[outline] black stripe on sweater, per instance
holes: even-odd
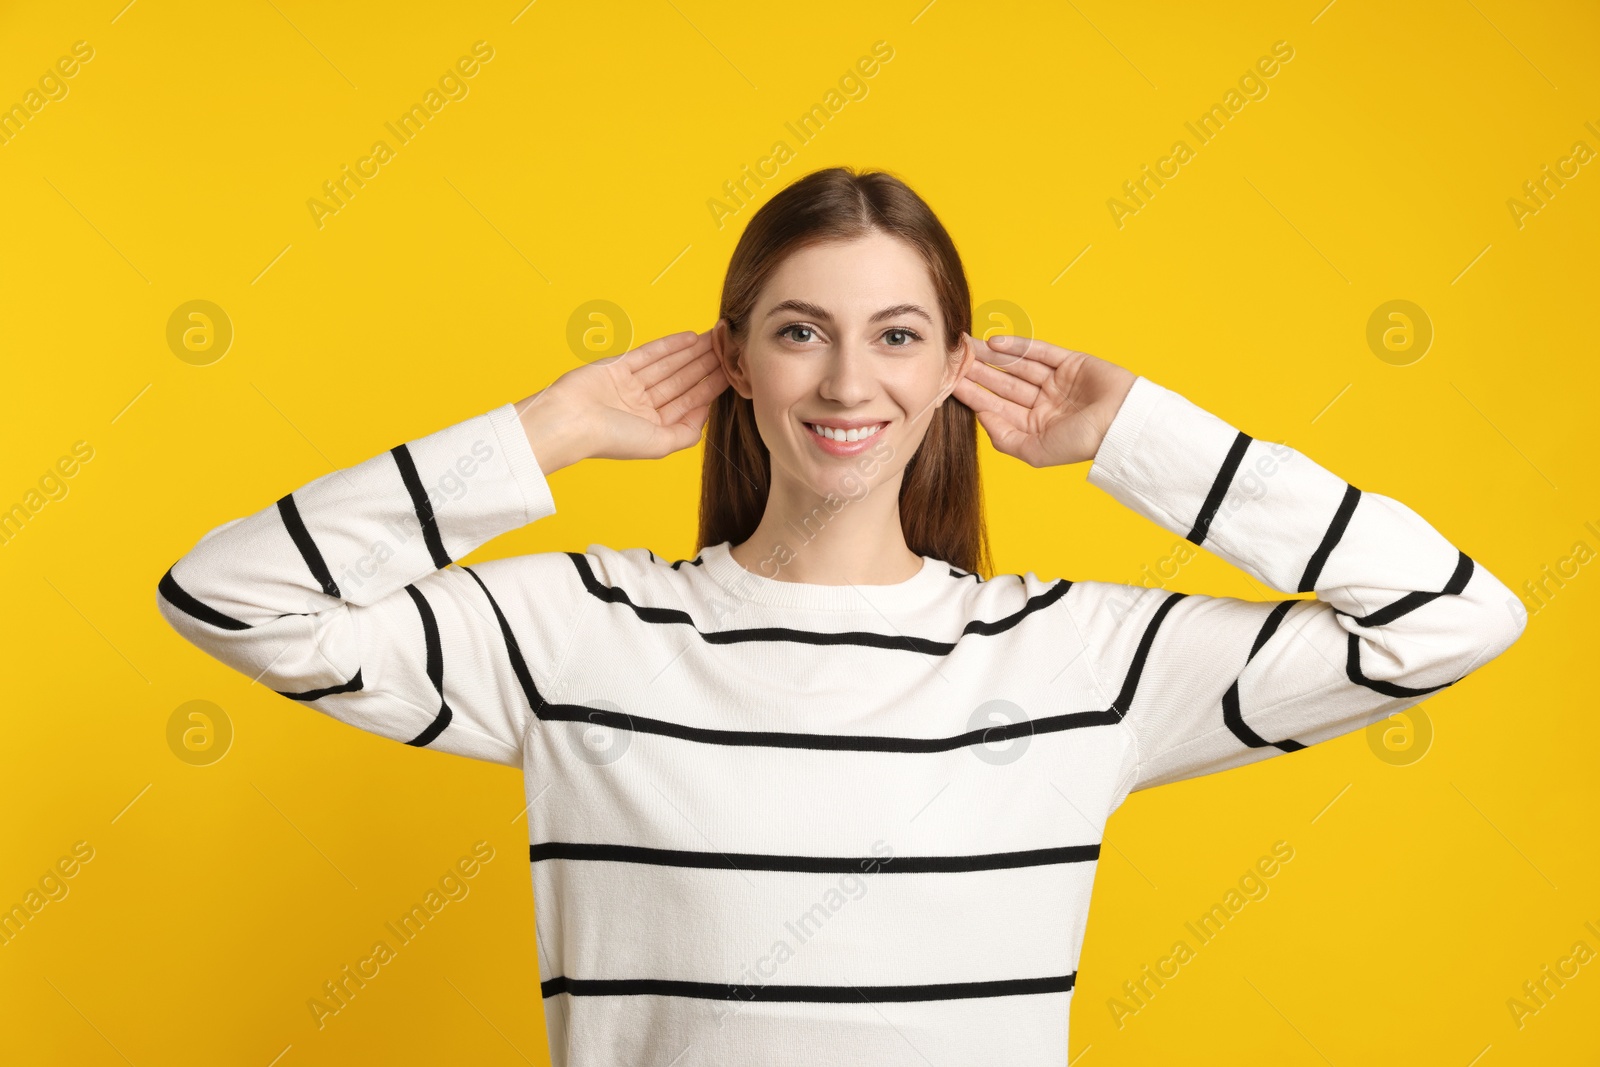
[[[929,738],[738,730],[698,727],[576,704],[549,704],[538,691],[509,623],[482,579],[469,567],[462,567],[480,586],[498,621],[509,659],[531,709],[542,722],[578,722],[708,744],[829,751],[940,753],[980,744],[995,743],[1040,734],[1119,724],[1130,709],[1141,673],[1163,618],[1186,593],[1171,593],[1148,624],[1117,699],[1110,708],[1065,713],[1040,719],[988,726],[952,736]],[[632,605],[621,590],[595,594],[608,601],[627,603],[643,618],[647,613],[684,616],[660,621],[690,621],[682,612]],[[1051,592],[1071,584],[1063,579]]]
[[[1320,544],[1311,557],[1297,587],[1297,592],[1314,592],[1315,585],[1327,560],[1345,532],[1362,493],[1359,489],[1347,483],[1345,492]]]
[[[471,576],[481,589],[496,617],[512,668],[521,686],[530,709],[543,709],[546,700],[538,691],[509,623],[483,581],[469,565],[460,568]]]
[[[469,567],[462,567],[479,584],[499,623],[509,659],[529,705],[539,720],[579,722],[709,744],[831,751],[934,753],[1066,730],[1119,724],[1124,716],[1156,626],[1179,594],[1162,607],[1145,637],[1118,702],[1108,709],[1071,712],[1039,719],[983,727],[952,736],[929,738],[737,730],[697,727],[575,704],[551,704],[539,693],[510,626],[484,581]],[[659,608],[634,607],[618,589],[614,600],[625,602],[643,617],[644,613],[682,614]],[[1065,590],[1071,583],[1063,580],[1050,591]]]
[[[1444,589],[1438,592],[1412,592],[1406,594],[1388,606],[1364,616],[1355,616],[1345,612],[1339,612],[1358,624],[1367,627],[1384,625],[1442,596],[1460,594],[1468,583],[1475,565],[1473,560],[1458,549],[1458,560],[1456,568]]]
[[[1116,700],[1106,709],[1071,712],[1045,718],[985,727],[949,737],[922,738],[897,736],[821,734],[769,731],[751,731],[698,727],[580,705],[547,703],[535,686],[507,620],[483,582],[469,567],[462,567],[477,580],[497,617],[511,663],[531,707],[540,721],[578,722],[708,744],[832,751],[935,753],[1041,734],[1120,723],[1132,707],[1138,684],[1160,626],[1178,602],[1190,594],[1179,592],[1169,594],[1147,624]],[[1350,680],[1392,695],[1424,694],[1438,688],[1411,690],[1361,677],[1356,653],[1359,641],[1352,633],[1349,666]],[[664,609],[635,607],[619,589],[611,600],[628,603],[642,618],[645,613],[683,614]],[[1282,742],[1264,742],[1293,752],[1300,743],[1287,739]],[[1235,734],[1248,744],[1244,734],[1253,734],[1239,717]],[[1250,655],[1254,655],[1270,632],[1258,634]],[[1286,612],[1296,601],[1283,601],[1273,612]],[[1233,700],[1237,700],[1236,688],[1230,690]],[[1230,716],[1225,699],[1224,714]]]
[[[332,686],[298,693],[282,691],[275,691],[280,695],[296,701],[311,701],[335,694],[362,690],[364,685],[361,672],[359,668],[348,682]]]
[[[1123,716],[1115,709],[1072,712],[1039,719],[984,727],[949,737],[924,738],[896,736],[821,734],[768,731],[749,731],[696,727],[640,716],[570,704],[535,704],[539,720],[579,722],[709,744],[839,751],[933,753],[1078,728],[1118,724]]]
[[[334,598],[340,598],[340,591],[320,551],[316,545],[305,525],[291,492],[277,501],[277,507],[282,521],[313,577],[317,580],[325,594]]]
[[[249,624],[233,618],[201,602],[180,587],[169,568],[158,584],[158,591],[170,604],[194,618],[222,629],[241,630],[252,628]]]
[[[1239,430],[1215,478],[1193,527],[1185,537],[1195,545],[1203,545],[1216,512],[1220,507],[1235,476],[1252,438]]]
[[[1294,740],[1268,741],[1246,724],[1243,718],[1239,700],[1239,682],[1236,678],[1222,698],[1224,722],[1240,741],[1253,748],[1272,746],[1286,752],[1299,751],[1307,746]],[[1247,656],[1247,664],[1273,635],[1292,606],[1301,601],[1287,600],[1280,602],[1270,611]]]
[[[849,873],[874,871],[878,873],[948,873],[997,870],[1094,861],[1100,856],[1099,843],[978,855],[862,857],[836,857],[708,852],[596,843],[547,842],[530,845],[530,862],[557,859],[623,862],[670,867],[811,873]]]
[[[442,543],[431,503],[419,477],[415,464],[406,444],[402,444],[390,449],[413,504],[426,545],[436,568],[441,570],[452,562]]]
[[[436,619],[424,595],[413,584],[407,584],[405,588],[416,606],[423,626],[426,651],[426,673],[440,695],[440,709],[434,721],[416,737],[405,743],[419,747],[426,746],[439,736],[451,721],[453,714],[443,696],[443,671],[441,642]]]
[[[1438,592],[1413,592],[1407,594],[1388,606],[1360,618],[1340,612],[1363,626],[1378,626],[1392,621],[1444,595],[1458,595],[1464,590],[1474,570],[1474,561],[1459,549],[1456,568],[1444,589]],[[1360,664],[1360,641],[1356,633],[1349,633],[1347,645],[1347,675],[1352,682],[1388,696],[1400,697],[1423,696],[1455,684],[1460,678],[1433,686],[1418,688],[1402,686],[1391,682],[1368,678],[1363,674]]]
[[[1347,675],[1350,681],[1384,695],[1395,697],[1423,696],[1455,684],[1459,679],[1424,688],[1413,688],[1382,680],[1368,678],[1361,672],[1359,651],[1362,643],[1356,634],[1352,633],[1348,636],[1347,653]]]
[[[957,643],[904,635],[860,631],[824,633],[781,627],[765,627],[723,631],[700,631],[687,612],[677,609],[635,604],[623,588],[603,585],[595,575],[584,553],[570,551],[565,554],[572,560],[585,590],[591,595],[605,602],[626,605],[641,621],[658,624],[685,624],[707,644],[733,644],[757,641],[787,642],[822,646],[841,645],[910,650],[925,654],[949,655]],[[973,620],[966,624],[958,638],[971,634],[990,636],[1010,630],[1031,614],[1047,607],[1065,595],[1073,583],[1067,579],[1059,579],[1045,591],[1031,598],[1016,612],[995,621]]]
[[[1076,972],[1062,976],[916,985],[743,985],[659,979],[577,979],[560,976],[541,982],[541,996],[546,999],[561,994],[576,996],[620,996],[657,995],[705,999],[756,1002],[865,1003],[932,1001],[1057,993],[1073,990]]]
[[[1168,596],[1154,614],[1142,635],[1118,696],[1110,709],[1117,717],[1118,721],[1129,713],[1138,683],[1158,631],[1167,614],[1184,598],[1190,594],[1175,591]]]

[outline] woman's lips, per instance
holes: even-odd
[[[829,455],[838,457],[855,455],[868,449],[883,434],[888,422],[880,423],[872,433],[853,441],[845,441],[823,436],[813,429],[811,424],[803,422],[805,433],[819,449]]]

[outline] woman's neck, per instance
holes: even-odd
[[[908,547],[902,531],[898,503],[899,481],[859,487],[852,497],[836,493],[821,497],[808,489],[774,484],[761,520],[749,539],[730,547],[730,556],[744,568],[768,578],[818,585],[874,585],[895,584],[913,578],[923,566],[923,558]]]

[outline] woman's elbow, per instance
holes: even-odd
[[[1481,652],[1481,659],[1471,669],[1504,653],[1521,637],[1527,627],[1528,613],[1521,599],[1491,572],[1478,563],[1475,577],[1478,583],[1471,603],[1474,610],[1462,614],[1471,621],[1470,638]]]

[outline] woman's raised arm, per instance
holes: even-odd
[[[1079,582],[1061,601],[1078,625],[1097,677],[1136,743],[1121,792],[1230,768],[1338,736],[1388,716],[1455,682],[1507,649],[1524,630],[1526,619],[1510,589],[1402,502],[1357,488],[1287,445],[1254,439],[1176,393],[1097,358],[1039,342],[1018,341],[983,354],[973,378],[988,388],[1004,364],[1013,371],[994,393],[962,387],[1001,450],[1049,463],[1094,459],[1087,480],[1154,522],[1232,563],[1276,591],[1314,592],[1316,599],[1245,600],[1102,582]]]
[[[682,333],[654,341],[617,357],[578,367],[519,404],[508,403],[314,480],[259,510],[216,526],[167,570],[158,583],[157,608],[177,632],[206,653],[281,694],[343,721],[397,741],[521,767],[521,743],[541,687],[550,682],[584,594],[565,552],[538,553],[459,568],[452,563],[494,537],[556,512],[546,475],[588,456],[653,459],[697,442],[711,400],[726,385],[710,351],[709,334]]]

